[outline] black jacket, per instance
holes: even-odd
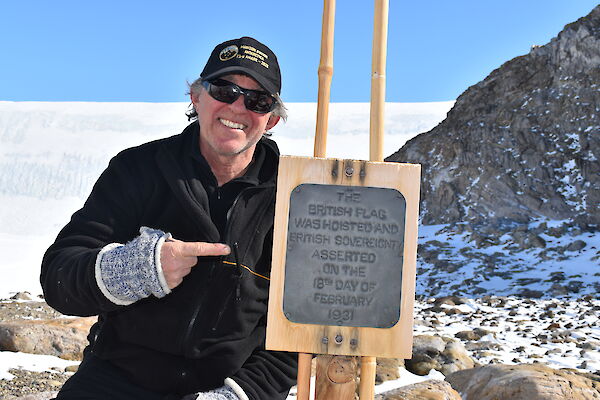
[[[137,384],[158,392],[184,394],[222,386],[225,378],[232,377],[252,399],[284,399],[296,376],[296,354],[264,351],[267,302],[271,259],[276,175],[279,151],[274,142],[262,138],[258,145],[265,156],[256,181],[242,190],[230,209],[223,239],[210,218],[207,193],[201,183],[197,143],[198,123],[191,123],[182,134],[123,151],[114,157],[95,185],[83,208],[75,213],[46,253],[42,263],[41,282],[47,303],[65,314],[85,316],[99,315],[99,320],[90,331],[88,351],[120,368]],[[128,306],[118,306],[106,299],[97,286],[94,272],[97,253],[109,243],[125,243],[137,236],[141,225],[160,229],[183,241],[226,242],[233,248],[232,254],[224,257],[202,257],[182,283],[163,299],[147,298]]]

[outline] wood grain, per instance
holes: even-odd
[[[281,156],[277,190],[272,269],[271,276],[268,319],[266,344],[268,349],[319,354],[360,355],[394,358],[399,357],[410,358],[412,349],[413,308],[415,284],[420,165],[393,163],[370,162],[356,160],[318,159],[303,157]],[[405,233],[402,272],[402,293],[400,305],[400,320],[393,327],[385,329],[326,325],[300,324],[291,322],[284,316],[282,303],[285,277],[285,264],[290,192],[301,183],[307,183],[392,188],[400,191],[406,201]],[[333,340],[323,341],[324,337],[333,338],[339,335],[344,339],[338,344]],[[348,167],[357,172],[348,177],[345,172]]]

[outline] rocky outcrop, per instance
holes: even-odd
[[[376,363],[376,375],[375,379],[376,385],[386,381],[394,380],[400,378],[401,372],[401,368],[404,367],[404,360],[400,359],[392,358],[377,358]]]
[[[468,370],[459,371],[446,377],[447,381],[466,399],[489,400],[507,399],[514,400],[587,400],[600,399],[600,382],[594,381],[574,372],[563,370],[557,370],[541,365],[516,365],[512,366],[504,365],[492,365]]]
[[[374,397],[377,400],[462,400],[462,398],[457,391],[452,388],[450,384],[444,381],[436,380],[430,380],[423,382],[405,386]]]
[[[0,350],[57,356],[69,360],[81,360],[83,350],[87,344],[87,335],[91,326],[96,320],[95,316],[88,318],[66,318],[51,320],[24,320],[12,322],[0,322]]]
[[[433,369],[440,371],[443,375],[448,375],[454,372],[465,369],[473,368],[476,364],[469,355],[463,344],[459,341],[451,338],[445,337],[426,335],[418,335],[414,337],[413,344],[412,358],[409,360],[405,360],[405,368],[409,371],[417,375],[426,375]]]
[[[481,82],[467,89],[458,99],[445,120],[432,130],[412,139],[386,160],[422,164],[422,221],[426,224],[466,222],[491,225],[501,228],[529,222],[536,218],[571,219],[585,229],[596,230],[600,224],[600,58],[600,5],[589,14],[568,26],[546,45],[534,47],[529,54],[508,61]],[[544,245],[538,240],[533,246]]]
[[[66,317],[51,308],[43,301],[23,301],[31,296],[24,292],[16,295],[9,301],[0,301],[0,351],[8,351],[57,356],[69,360],[81,360],[82,352],[88,342],[87,335],[91,326],[98,319],[94,317],[84,318]]]

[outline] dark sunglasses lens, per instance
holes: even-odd
[[[224,102],[230,104],[234,102],[239,97],[241,93],[236,90],[234,86],[230,85],[223,86],[219,86],[212,84],[209,92],[212,97],[219,101]]]
[[[267,93],[260,91],[240,88],[236,85],[227,81],[218,79],[209,83],[209,94],[216,100],[230,104],[236,101],[239,96],[243,94],[245,107],[249,110],[258,113],[268,113],[275,107],[275,99]]]
[[[253,91],[245,91],[245,105],[247,109],[259,113],[266,113],[271,111],[274,105],[274,99],[269,95],[264,93]]]

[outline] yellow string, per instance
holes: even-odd
[[[252,270],[248,267],[244,265],[240,264],[239,264],[242,267],[246,269],[252,274],[267,280],[270,281],[270,278],[262,275]],[[236,263],[228,261],[221,261],[225,264],[236,266],[238,265]]]

